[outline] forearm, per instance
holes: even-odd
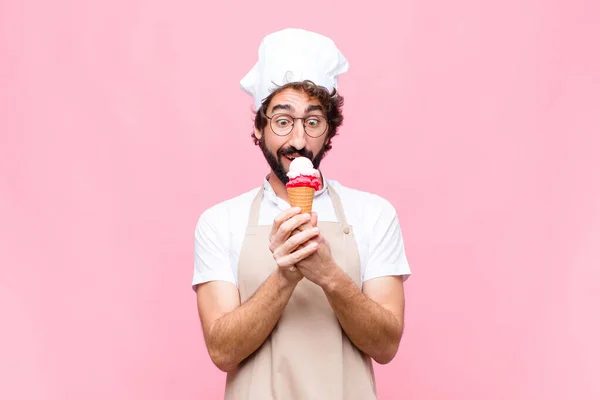
[[[377,362],[381,364],[386,364],[392,360],[398,349],[403,329],[403,323],[392,312],[365,295],[361,291],[349,277],[341,269],[323,289],[345,333],[354,344],[358,348]]]
[[[207,344],[208,350],[215,365],[225,372],[233,369],[243,360],[254,352],[266,339],[278,321],[293,292],[296,285],[285,278],[278,269],[271,275],[247,301],[233,311],[216,320],[208,329]]]

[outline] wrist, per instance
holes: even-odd
[[[299,279],[294,276],[297,274],[292,271],[285,271],[281,268],[277,268],[275,272],[275,276],[278,284],[280,288],[284,290],[289,289],[293,289],[298,283],[301,278]]]
[[[334,263],[330,268],[331,274],[326,278],[321,286],[326,293],[329,294],[333,293],[338,290],[341,284],[343,284],[344,280],[346,277],[344,273],[341,268]]]

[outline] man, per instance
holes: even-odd
[[[287,29],[264,37],[259,49],[259,61],[241,81],[242,88],[254,97],[256,110],[253,138],[262,151],[271,169],[260,187],[211,207],[200,215],[195,234],[195,268],[193,281],[207,349],[214,364],[227,374],[225,399],[293,399],[359,400],[376,399],[376,389],[371,359],[383,365],[390,362],[396,354],[403,331],[404,317],[403,282],[410,274],[396,212],[390,203],[379,196],[343,186],[339,182],[326,179],[320,169],[321,160],[331,148],[331,142],[343,120],[341,109],[344,100],[337,91],[337,75],[348,71],[348,62],[329,38],[305,30]],[[315,194],[312,215],[304,215],[289,205],[285,185],[291,160],[299,156],[308,157],[321,175],[321,187]]]

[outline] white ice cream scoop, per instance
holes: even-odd
[[[305,157],[296,157],[290,164],[289,172],[286,174],[290,178],[294,178],[300,175],[309,176],[313,175],[318,177],[318,170],[314,169],[313,164],[311,160]]]

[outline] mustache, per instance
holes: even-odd
[[[308,158],[309,160],[313,160],[314,155],[311,151],[304,148],[305,149],[298,150],[292,147],[288,147],[290,148],[282,148],[277,151],[278,157],[292,155],[296,155]]]

